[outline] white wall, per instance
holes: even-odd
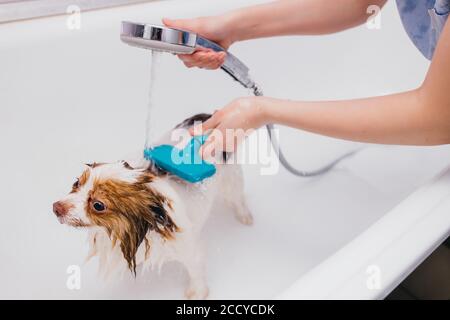
[[[69,6],[76,5],[83,11],[120,5],[132,4],[142,2],[155,1],[153,0],[0,0],[0,23],[39,17],[63,14],[67,12]]]

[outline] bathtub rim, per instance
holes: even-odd
[[[450,216],[448,212],[450,208],[450,165],[427,183],[420,187],[361,234],[324,261],[302,276],[275,299],[383,299],[397,286],[441,244],[450,236]],[[369,288],[367,283],[377,270],[378,266],[379,286]],[[375,235],[386,229],[388,232],[384,234],[382,239],[378,242]]]

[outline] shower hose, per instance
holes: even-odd
[[[359,151],[359,149],[353,150],[344,154],[332,161],[326,165],[317,169],[309,171],[301,170],[293,167],[286,159],[280,147],[277,137],[273,134],[274,128],[274,124],[267,124],[266,126],[267,132],[273,148],[280,162],[285,169],[294,175],[302,177],[310,177],[320,175],[326,173],[342,160],[349,157],[353,155]],[[254,96],[263,96],[262,91],[256,85],[253,89]]]

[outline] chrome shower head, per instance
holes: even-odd
[[[157,25],[138,23],[126,22],[122,22],[121,39],[124,42],[130,45],[146,49],[161,51],[177,54],[180,53],[189,54],[194,52],[196,47],[196,42],[197,34]]]
[[[211,49],[218,52],[226,50],[217,44],[194,33],[186,31],[170,28],[164,26],[142,23],[126,22],[122,22],[121,35],[120,37],[122,41],[132,46],[153,50],[167,52],[175,54],[188,54],[192,53],[199,47],[203,47]],[[249,69],[238,59],[227,51],[227,53],[224,64],[220,67],[245,87],[255,89],[256,85],[249,75]]]

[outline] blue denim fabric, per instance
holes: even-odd
[[[415,45],[422,53],[426,58],[431,60],[440,35],[450,12],[450,0],[396,0],[404,28]]]

